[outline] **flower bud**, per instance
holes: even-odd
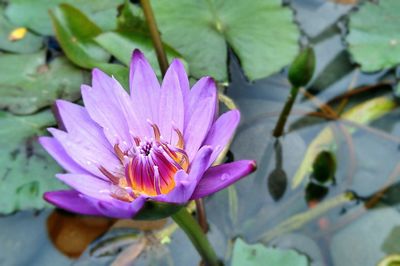
[[[313,163],[313,175],[312,177],[316,180],[321,183],[324,183],[330,180],[333,180],[335,175],[336,169],[336,161],[335,156],[331,153],[333,152],[325,151],[321,151],[317,156],[314,162]]]
[[[300,53],[294,60],[291,65],[289,69],[288,78],[293,87],[298,87],[305,86],[311,79],[313,75],[315,67],[315,60],[316,62],[314,50],[310,47],[308,47],[300,52]]]

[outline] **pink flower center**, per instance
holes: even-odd
[[[109,178],[114,185],[112,191],[112,196],[123,201],[131,201],[141,194],[152,196],[169,193],[175,186],[175,173],[180,170],[188,171],[189,159],[184,149],[184,142],[182,134],[179,130],[175,129],[178,139],[177,143],[173,145],[162,139],[157,125],[153,124],[154,138],[141,140],[138,136],[133,139],[135,143],[133,147],[125,151],[121,150],[117,143],[114,147],[114,150],[121,163],[120,173],[112,173],[103,167],[100,167],[100,171]]]

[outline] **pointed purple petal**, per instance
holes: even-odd
[[[186,101],[185,106],[185,129],[187,125],[191,120],[196,109],[200,109],[198,105],[202,100],[207,99],[213,100],[216,107],[217,102],[218,104],[217,97],[217,89],[214,80],[210,77],[204,77],[197,81],[194,85],[190,91],[189,97]],[[214,107],[214,113],[216,108]]]
[[[82,195],[78,192],[73,190],[62,190],[49,192],[44,193],[44,199],[50,203],[60,208],[68,211],[85,215],[103,216],[102,212],[99,212],[95,205],[93,201],[91,201]]]
[[[208,133],[203,145],[209,145],[213,147],[213,153],[210,158],[210,165],[212,164],[227,144],[232,137],[239,123],[240,119],[240,112],[237,110],[231,110],[221,115],[213,125]]]
[[[88,172],[76,163],[65,151],[61,145],[60,145],[56,139],[49,137],[39,137],[39,142],[43,147],[58,163],[62,168],[71,173],[88,173]]]
[[[103,129],[105,135],[112,146],[119,144],[122,149],[128,149],[132,144],[132,136],[142,136],[147,135],[150,131],[149,125],[144,121],[140,121],[134,111],[133,104],[128,94],[115,79],[108,76],[104,73],[97,69],[94,69],[92,73],[93,77],[92,83],[92,87],[84,85],[81,88],[82,95],[85,106],[91,118],[99,124]]]
[[[162,137],[169,142],[174,144],[178,142],[178,137],[174,130],[174,127],[183,133],[184,117],[184,107],[183,96],[179,74],[178,76],[179,61],[174,60],[168,69],[165,75],[162,85],[161,90],[159,110],[159,114],[162,114],[162,117],[160,117],[158,125],[160,129]]]
[[[203,177],[198,184],[194,192],[191,197],[192,200],[204,197],[211,194],[223,189],[227,187],[241,178],[251,173],[256,169],[256,165],[255,161],[249,160],[242,160],[230,163],[224,164],[209,168],[205,173]]]
[[[99,169],[102,166],[109,171],[113,171],[120,166],[120,162],[113,153],[113,152],[107,149],[100,144],[93,140],[91,142],[87,139],[82,139],[82,136],[78,135],[72,135],[60,130],[52,128],[47,129],[61,145],[67,154],[78,164],[83,168],[93,174],[105,180],[109,179],[103,175]]]
[[[57,174],[56,177],[63,182],[76,190],[81,193],[92,198],[99,200],[105,200],[105,201],[113,199],[110,194],[111,183],[105,181],[90,175],[80,174]]]
[[[159,120],[158,117],[160,93],[160,85],[154,72],[150,65],[144,56],[138,49],[133,52],[130,68],[130,86],[131,98],[133,102],[135,113],[144,121],[150,120],[154,123],[158,124]]]
[[[175,176],[176,187],[168,194],[156,196],[151,198],[157,201],[166,202],[176,204],[183,204],[187,202],[190,198],[198,183],[207,169],[207,167],[212,151],[211,147],[205,146],[200,149],[192,163],[189,170],[189,175],[182,170],[178,171]]]
[[[205,139],[214,119],[214,111],[215,106],[213,98],[203,99],[203,100],[197,104],[197,107],[194,112],[184,132],[185,149],[190,161],[195,156],[204,140]]]
[[[177,75],[179,80],[180,88],[181,88],[184,101],[185,103],[189,98],[190,90],[190,86],[188,76],[184,67],[183,63],[178,59],[174,59],[171,65],[174,65],[174,69]]]
[[[101,212],[105,216],[111,217],[119,219],[130,219],[132,218],[141,210],[145,203],[146,199],[143,197],[138,197],[132,202],[126,202],[120,201],[115,199],[111,201],[100,201],[98,207]]]

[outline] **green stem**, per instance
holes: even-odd
[[[281,113],[279,119],[273,132],[273,137],[278,137],[282,136],[286,122],[291,110],[297,96],[298,90],[299,92],[299,87],[292,87],[289,96]]]
[[[206,236],[197,222],[192,216],[186,209],[187,208],[183,208],[176,213],[172,215],[173,220],[175,221],[186,234],[203,259],[207,266],[219,266],[220,264],[217,257],[215,252],[209,242]]]
[[[149,0],[141,0],[140,2],[148,25],[151,37],[154,47],[156,51],[158,62],[163,76],[164,76],[168,68],[168,62],[164,48],[157,26],[151,5]]]

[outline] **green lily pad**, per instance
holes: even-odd
[[[110,75],[114,75],[125,87],[128,80],[128,69],[120,65],[107,63],[110,57],[110,55],[94,41],[94,38],[102,32],[100,28],[81,12],[73,6],[65,4],[62,4],[58,7],[50,12],[51,17],[55,30],[57,39],[66,55],[72,62],[81,67],[89,69],[99,68]]]
[[[400,64],[400,35],[399,31],[400,15],[398,11],[400,8],[400,1],[396,0],[382,0],[377,4],[367,1],[360,9],[360,11],[350,16],[349,33],[347,40],[350,52],[356,62],[360,64],[363,71],[377,71],[385,68],[389,68]]]
[[[9,40],[9,36],[12,31],[19,27],[18,23],[15,25],[8,21],[4,14],[3,9],[0,9],[0,49],[11,52],[20,53],[30,53],[38,51],[42,47],[43,43],[42,38],[31,33],[27,32],[25,36],[21,40],[15,41]]]
[[[103,31],[78,9],[68,4],[62,4],[50,12],[51,21],[52,21],[57,39],[66,55],[72,62],[81,67],[91,69],[98,63],[104,63],[108,61],[110,57],[108,53],[93,41],[93,38],[100,34]]]
[[[70,4],[80,8],[80,10],[104,30],[110,30],[115,28],[116,26],[117,6],[124,2],[121,0],[112,1],[104,0],[92,0],[88,1],[82,0],[37,0],[33,1],[29,0],[10,0],[6,10],[6,14],[12,22],[29,28],[43,35],[52,35],[53,33],[51,22],[48,15],[48,11],[53,8],[62,3]]]
[[[150,37],[149,33],[149,29],[144,16],[142,9],[136,5],[130,3],[129,0],[125,0],[125,4],[121,7],[119,16],[117,18],[117,30],[120,32],[132,32],[137,33],[139,32]]]
[[[54,161],[40,146],[37,142],[37,135],[44,135],[44,128],[55,123],[53,116],[49,110],[48,110],[29,116],[16,116],[0,110],[0,145],[1,149],[0,158],[0,214],[9,214],[17,210],[36,209],[41,209],[47,205],[42,198],[42,194],[46,191],[62,188],[64,187],[54,176],[57,172],[61,172],[61,169]]]
[[[300,33],[294,24],[291,10],[282,6],[281,0],[258,0],[248,1],[244,0],[194,1],[178,0],[174,1],[162,0],[154,0],[152,4],[157,22],[162,34],[162,39],[176,49],[189,63],[191,74],[196,77],[211,75],[218,80],[227,80],[227,46],[231,46],[239,59],[246,75],[251,80],[262,78],[280,70],[284,66],[290,63],[296,55],[298,50],[297,43]]]
[[[61,98],[73,101],[80,98],[80,85],[85,82],[86,71],[76,68],[63,57],[56,58],[48,64],[45,63],[45,53],[42,51],[37,53],[20,55],[9,54],[0,56],[0,65],[9,66],[0,72],[0,108],[7,109],[13,113],[18,114],[30,114],[44,107],[51,105],[55,99]]]
[[[309,265],[307,257],[296,252],[292,250],[283,250],[272,248],[265,247],[261,244],[249,245],[239,238],[235,242],[233,250],[232,266],[240,266],[244,265],[251,266],[256,266],[260,265],[267,266],[287,265],[294,266],[305,266]]]
[[[161,72],[160,72],[156,54],[151,40],[149,37],[138,33],[130,33],[110,32],[106,32],[96,37],[95,39],[98,44],[124,64],[129,66],[133,50],[136,49],[140,49],[145,55],[152,67],[155,69],[158,76],[161,76]],[[172,48],[166,47],[167,56],[170,62],[174,58],[180,57],[178,53],[173,50]]]

